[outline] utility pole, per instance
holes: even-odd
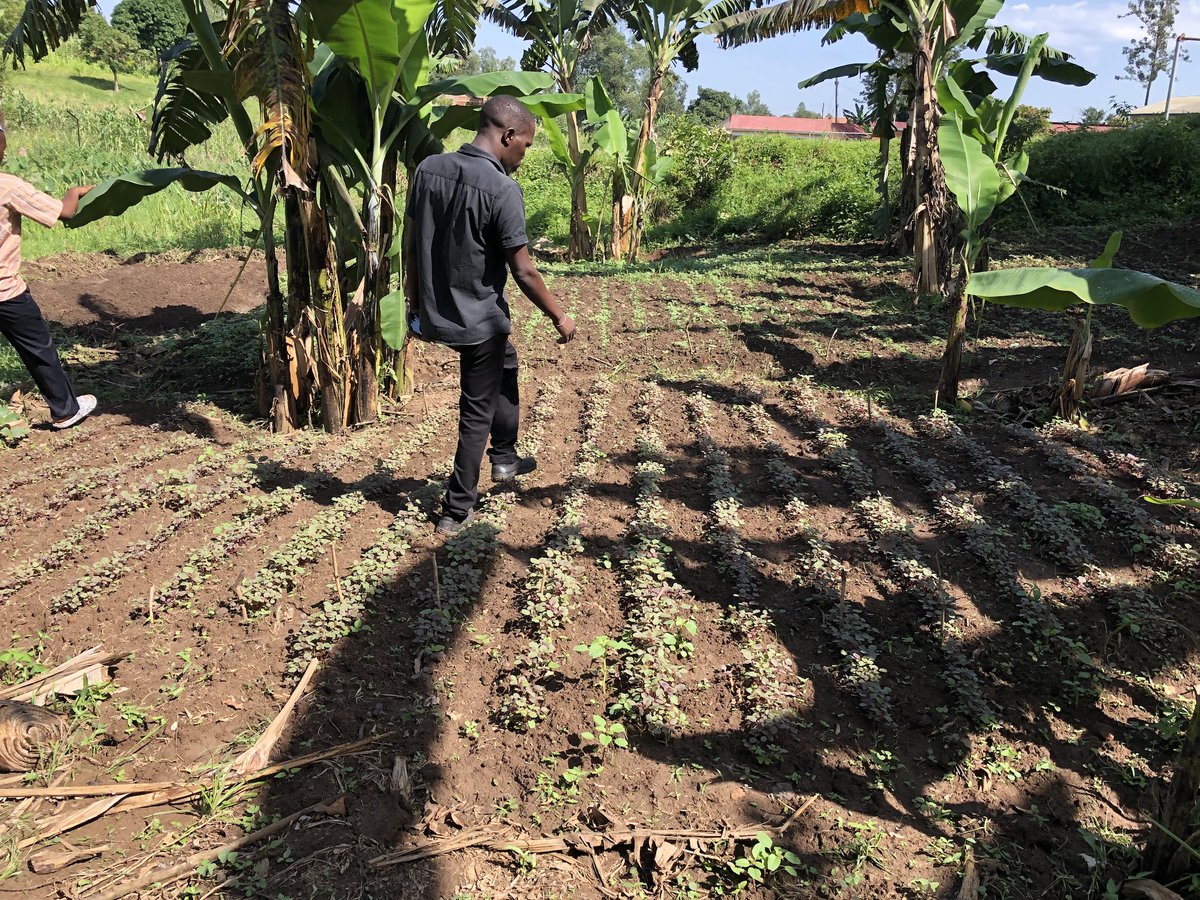
[[[1176,37],[1175,47],[1171,69],[1169,77],[1167,94],[1164,109],[1164,122],[1169,121],[1171,104],[1175,75],[1182,42],[1187,41],[1195,41],[1200,40],[1200,37],[1190,37],[1182,34]]]
[[[838,120],[839,112],[840,108],[839,103],[839,83],[840,79],[834,78],[835,88],[834,115],[833,117],[835,124]]]

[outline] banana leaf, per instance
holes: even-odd
[[[1156,505],[1179,506],[1191,509],[1200,510],[1200,501],[1189,499],[1176,499],[1156,498],[1147,495],[1142,498],[1145,501]]]
[[[402,291],[395,291],[384,296],[379,300],[381,334],[382,338],[389,347],[395,350],[402,350],[408,330],[406,308],[406,300]]]
[[[1200,291],[1166,281],[1150,274],[1128,270],[1107,268],[1065,269],[1035,267],[996,270],[973,275],[967,286],[968,294],[1003,305],[1057,312],[1081,303],[1093,305],[1115,305],[1125,308],[1133,322],[1145,329],[1155,328],[1173,321],[1200,317]]]
[[[988,157],[979,141],[964,132],[962,119],[955,112],[944,116],[938,130],[939,147],[945,172],[946,183],[967,220],[969,230],[974,233],[988,220],[998,203],[1002,190],[1000,176],[993,160]]]
[[[229,188],[247,201],[252,200],[243,190],[240,180],[236,176],[186,168],[167,168],[128,173],[114,178],[98,186],[82,198],[76,215],[66,223],[70,227],[79,227],[105,217],[118,216],[148,196],[176,184],[191,192],[201,192],[219,185]]]

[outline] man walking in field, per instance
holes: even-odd
[[[80,200],[92,187],[72,187],[61,201],[39,191],[25,181],[11,174],[0,172],[0,331],[17,352],[49,406],[54,427],[62,430],[80,422],[96,409],[96,398],[92,395],[76,395],[63,368],[47,324],[20,273],[22,217],[26,217],[46,227],[53,227],[58,221],[71,219],[77,211]],[[7,137],[0,116],[0,164],[7,150]]]
[[[496,96],[482,105],[476,138],[455,152],[427,157],[414,173],[407,212],[405,289],[411,309],[416,311],[420,337],[451,346],[460,356],[460,414],[457,450],[437,532],[452,535],[473,519],[484,449],[490,435],[491,478],[501,482],[536,470],[536,459],[518,457],[516,447],[519,413],[516,352],[510,340],[511,320],[504,290],[508,269],[522,292],[554,323],[561,345],[573,340],[576,325],[549,291],[528,253],[523,192],[510,176],[517,171],[534,137],[536,120],[524,105],[510,96]]]

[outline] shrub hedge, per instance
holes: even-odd
[[[1106,132],[1084,131],[1054,135],[1030,144],[1029,177],[1058,191],[1030,184],[1020,191],[1036,223],[1046,226],[1108,224],[1114,227],[1151,220],[1190,218],[1200,214],[1200,125],[1183,118],[1166,123],[1146,124]],[[1004,224],[1011,229],[1028,220],[1019,203],[1005,206]]]

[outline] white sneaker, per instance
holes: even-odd
[[[67,429],[79,423],[94,411],[97,405],[97,398],[93,395],[88,394],[77,397],[79,409],[74,415],[67,419],[60,421],[52,421],[52,426],[56,429]]]

